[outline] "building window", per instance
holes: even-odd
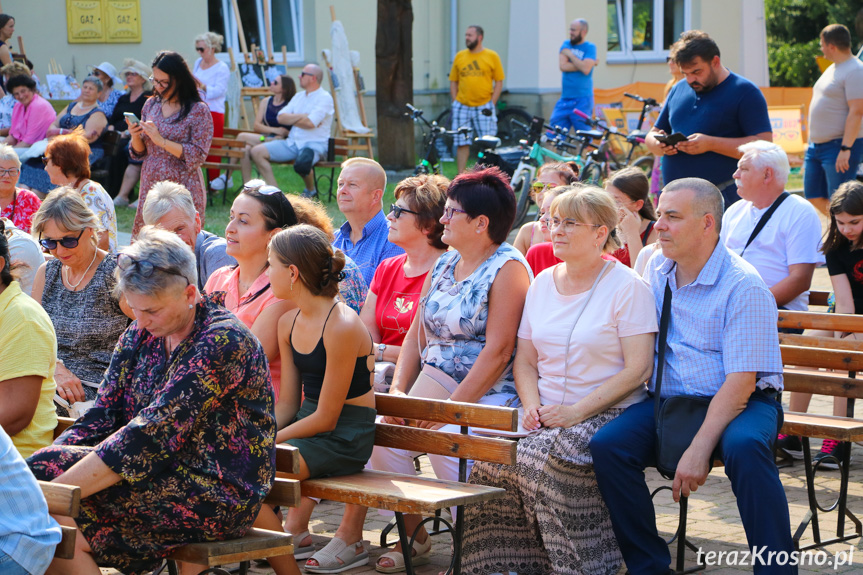
[[[609,62],[661,61],[667,56],[669,47],[679,36],[681,32],[690,28],[691,0],[607,0],[607,49]]]
[[[270,21],[274,57],[277,62],[282,62],[281,46],[285,45],[288,65],[303,62],[302,35],[302,2],[298,0],[246,0],[237,3],[247,48],[251,50],[252,44],[264,50],[266,42],[266,25],[264,14],[265,1],[270,13]],[[242,59],[241,49],[234,11],[230,0],[208,0],[208,16],[211,30],[222,34],[225,38],[226,49],[231,49],[238,60]]]

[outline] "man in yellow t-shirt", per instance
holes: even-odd
[[[504,74],[501,62],[497,53],[483,46],[483,29],[479,26],[473,25],[468,27],[465,35],[466,49],[457,53],[450,73],[450,90],[452,102],[452,130],[466,126],[472,128],[472,132],[466,135],[458,134],[453,141],[457,147],[457,164],[459,174],[465,171],[469,154],[469,146],[473,139],[485,135],[495,135],[497,131],[496,105],[502,90]]]

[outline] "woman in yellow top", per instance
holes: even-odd
[[[56,337],[50,318],[38,303],[23,292],[11,272],[11,262],[5,226],[0,219],[0,327],[0,397],[5,398],[0,404],[0,426],[11,436],[13,443],[21,455],[26,458],[38,449],[51,443],[57,420],[53,405],[53,397],[56,387],[53,377],[55,368],[57,349]]]

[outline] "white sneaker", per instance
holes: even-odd
[[[227,184],[231,186],[233,186],[233,182],[231,179],[230,184],[228,184],[226,174],[223,174],[211,181],[210,182],[210,186],[213,190],[220,191],[224,190],[226,185]]]

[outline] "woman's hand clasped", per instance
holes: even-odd
[[[539,418],[542,427],[552,428],[559,427],[571,427],[579,422],[573,411],[572,406],[556,405],[545,405],[538,408]]]
[[[59,396],[70,404],[81,401],[85,401],[86,397],[84,393],[83,385],[78,377],[62,364],[58,363],[55,372],[55,381],[57,385],[57,392]]]

